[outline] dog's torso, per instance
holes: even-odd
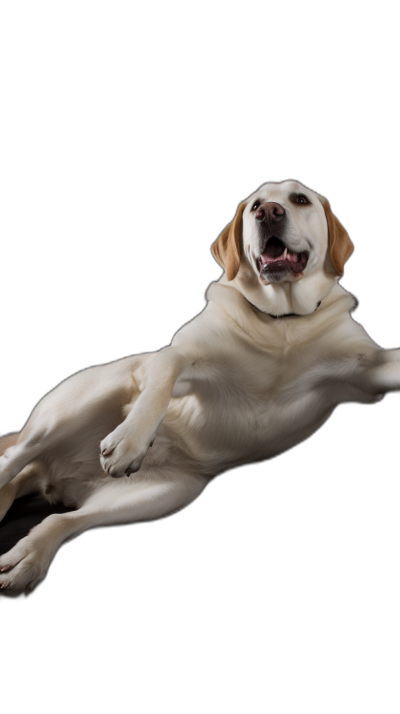
[[[190,354],[192,365],[177,380],[166,415],[157,433],[153,448],[148,451],[143,463],[144,468],[166,461],[184,462],[197,471],[209,475],[214,475],[234,465],[269,458],[293,446],[311,434],[323,424],[337,404],[344,401],[372,402],[380,399],[347,378],[343,381],[343,360],[347,361],[346,373],[351,372],[351,362],[356,366],[360,358],[360,344],[364,343],[367,352],[375,345],[361,326],[352,319],[349,312],[354,306],[354,298],[338,286],[332,295],[313,315],[275,319],[258,311],[233,288],[214,282],[208,292],[209,303],[203,312],[179,331],[171,344]],[[138,378],[146,368],[145,360],[137,371]]]
[[[361,326],[352,319],[350,311],[354,306],[354,298],[338,285],[312,315],[274,318],[259,311],[235,289],[222,281],[211,285],[207,293],[208,303],[204,311],[176,333],[169,349],[178,349],[186,356],[188,365],[176,381],[166,413],[142,462],[140,472],[143,478],[161,477],[166,468],[211,477],[233,466],[272,457],[290,448],[309,436],[324,423],[338,403],[345,401],[373,402],[380,397],[361,388],[351,376],[353,369],[375,345]],[[150,365],[160,353],[149,353],[86,369],[72,376],[43,398],[35,410],[39,419],[45,420],[57,412],[57,403],[63,403],[63,413],[51,445],[36,463],[41,475],[41,487],[48,500],[76,506],[92,492],[104,487],[109,478],[100,467],[97,446],[100,440],[121,421],[127,408],[132,408],[145,388]],[[67,437],[62,423],[68,424],[68,452],[61,447]]]

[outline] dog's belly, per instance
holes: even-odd
[[[187,459],[203,473],[211,475],[230,467],[243,463],[270,458],[295,445],[310,435],[322,425],[330,415],[334,407],[333,400],[322,399],[318,392],[311,390],[295,395],[290,399],[282,399],[282,395],[256,395],[237,391],[234,396],[224,397],[219,390],[210,390],[208,395],[191,394],[184,397],[172,399],[166,417],[158,432],[185,454]]]

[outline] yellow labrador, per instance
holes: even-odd
[[[129,357],[113,363],[90,368],[68,378],[38,403],[20,434],[3,437],[0,461],[0,518],[17,497],[41,490],[51,502],[60,501],[76,510],[49,516],[0,559],[0,587],[16,593],[33,587],[44,576],[57,549],[65,539],[92,526],[158,518],[184,506],[197,497],[213,476],[236,465],[272,457],[308,437],[326,420],[338,403],[348,401],[375,402],[387,391],[400,388],[400,351],[380,349],[350,315],[356,301],[337,283],[353,245],[323,197],[294,180],[265,184],[240,205],[234,218],[211,248],[225,273],[208,288],[206,309],[176,333],[171,345],[158,352]]]

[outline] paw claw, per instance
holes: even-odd
[[[107,456],[111,454],[114,450],[114,448],[109,448],[105,447],[101,452],[101,453],[103,456]]]

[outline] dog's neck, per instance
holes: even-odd
[[[254,304],[246,298],[234,283],[221,278],[218,282],[211,282],[206,292],[206,298],[209,304],[217,307],[229,315],[233,322],[259,344],[264,345],[269,339],[267,330],[272,330],[274,334],[291,326],[295,327],[297,335],[306,340],[308,329],[316,329],[315,324],[319,325],[319,329],[326,329],[326,321],[334,319],[335,315],[343,315],[343,312],[352,312],[357,306],[357,301],[352,294],[347,292],[340,284],[336,283],[328,295],[318,304],[314,304],[314,309],[307,315],[281,313],[279,316],[259,310]]]
[[[242,266],[233,281],[228,282],[224,273],[220,281],[223,284],[230,285],[238,290],[254,307],[272,317],[279,318],[283,316],[298,316],[312,314],[337,283],[337,276],[328,274],[322,269],[295,282],[273,283],[263,286],[250,266]]]
[[[262,313],[271,317],[275,320],[279,320],[284,317],[304,317],[304,315],[300,315],[300,313],[296,312],[289,312],[284,314],[286,315],[273,315],[272,316],[270,312]],[[250,305],[260,312],[262,312],[262,310],[258,310],[258,307],[251,302],[245,298]],[[318,309],[322,301],[320,300],[317,304],[314,311],[315,313]]]

